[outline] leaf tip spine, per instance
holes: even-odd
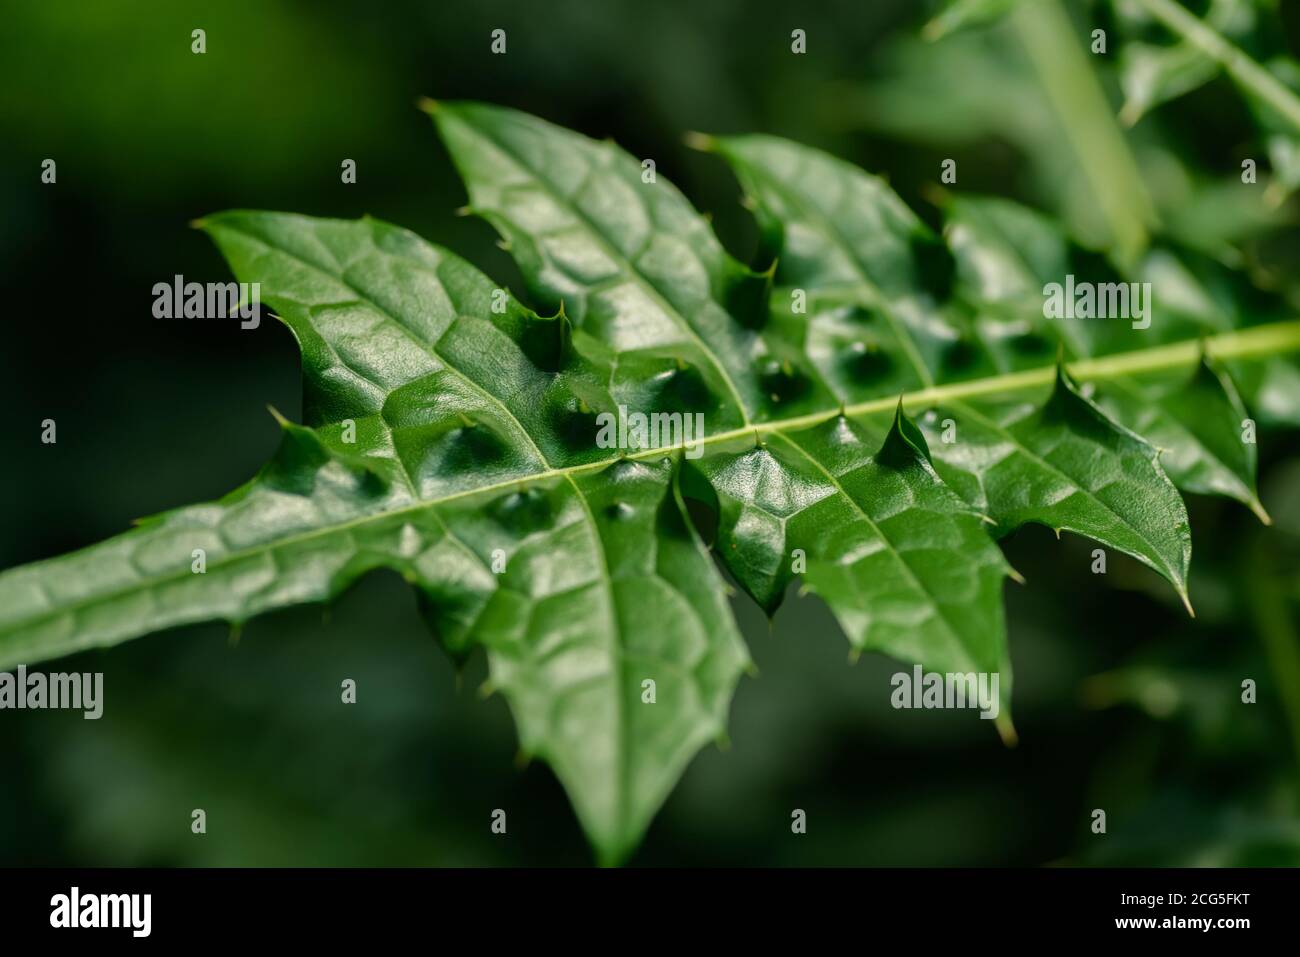
[[[279,410],[272,405],[268,403],[266,408],[280,428],[286,430],[290,428],[292,424]]]

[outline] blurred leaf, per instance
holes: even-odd
[[[937,15],[925,26],[923,33],[927,39],[936,40],[962,29],[995,21],[1017,4],[1021,0],[948,0]]]

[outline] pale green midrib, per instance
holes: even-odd
[[[484,129],[458,117],[466,128],[470,129],[535,182],[560,208],[568,210],[609,258],[640,288],[656,302],[694,342],[721,378],[730,393],[743,422],[750,425],[749,410],[734,380],[713,349],[703,338],[681,311],[668,300],[653,282],[622,253],[572,200],[562,194],[542,175],[524,162]],[[467,183],[470,177],[463,176]]]
[[[1300,350],[1300,319],[1218,334],[1199,341],[1191,340],[1150,349],[1067,363],[1066,370],[1078,381],[1102,381],[1120,376],[1161,370],[1198,362],[1203,351],[1218,359],[1244,359]],[[697,444],[709,446],[772,432],[811,427],[841,416],[858,416],[891,411],[901,399],[904,407],[928,406],[958,399],[1011,393],[1052,384],[1057,371],[1054,365],[1009,374],[928,388],[892,397],[883,397],[797,417],[762,423],[707,436]],[[469,497],[525,487],[532,483],[603,469],[619,461],[652,458],[678,452],[683,447],[679,444],[610,457],[602,460],[546,470],[450,494],[437,499],[419,500],[401,508],[369,514],[329,527],[279,539],[257,547],[229,553],[208,564],[209,571],[254,555],[343,531],[372,522],[385,521]],[[81,608],[191,575],[186,569],[60,606],[0,627],[0,636],[15,633],[19,626],[29,625]],[[67,555],[15,568],[0,575],[0,584],[11,574],[61,562]]]
[[[1194,45],[1222,65],[1235,81],[1265,101],[1300,132],[1300,98],[1272,75],[1268,70],[1205,23],[1173,0],[1136,0],[1139,4],[1169,29]]]

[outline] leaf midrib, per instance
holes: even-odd
[[[1222,333],[1198,341],[1192,340],[1067,364],[1066,368],[1077,381],[1104,380],[1141,372],[1162,370],[1198,361],[1203,351],[1219,358],[1247,358],[1300,351],[1300,319]],[[1057,375],[1055,365],[1025,371],[921,389],[894,397],[883,397],[792,418],[763,422],[703,437],[697,445],[706,447],[760,434],[812,427],[839,416],[855,417],[893,410],[901,399],[904,406],[929,406],[973,396],[1006,394],[1049,385]],[[612,456],[601,460],[550,469],[449,494],[435,499],[422,499],[396,509],[373,513],[320,529],[289,536],[251,548],[225,554],[208,564],[208,571],[277,548],[341,532],[372,522],[389,520],[465,498],[512,489],[520,490],[534,483],[600,470],[625,459],[639,460],[676,453],[684,447],[680,444]],[[98,604],[156,585],[184,578],[192,573],[186,568],[59,607],[24,619],[18,624],[28,626],[71,611]],[[61,560],[56,557],[15,571]],[[15,634],[16,626],[1,634]]]

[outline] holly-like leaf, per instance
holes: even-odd
[[[1255,488],[1256,445],[1242,440],[1242,424],[1247,414],[1230,375],[1216,363],[1204,361],[1195,370],[1115,379],[1099,389],[1098,403],[1117,420],[1165,452],[1159,462],[1179,487],[1195,493],[1224,495],[1240,501],[1267,520]],[[1082,272],[1087,254],[1072,245],[1060,229],[1044,218],[1005,200],[965,199],[952,201],[947,225],[958,262],[959,285],[968,296],[988,309],[1029,323],[1041,320],[1041,294],[1035,303],[1032,293],[1077,268]],[[1231,306],[1196,279],[1165,250],[1157,250],[1150,254],[1144,275],[1153,289],[1151,327],[1107,336],[1063,335],[1063,348],[1074,355],[1115,354],[1127,341],[1145,334],[1164,342],[1190,338],[1238,323],[1242,317],[1227,311]],[[1103,281],[1123,281],[1118,274],[1102,276]]]
[[[717,572],[684,517],[670,459],[622,463],[598,452],[588,431],[575,446],[574,429],[592,419],[572,386],[595,374],[576,354],[538,345],[542,337],[561,335],[562,322],[539,320],[514,303],[500,319],[492,312],[493,283],[466,263],[397,228],[373,221],[344,222],[268,213],[232,213],[204,221],[241,280],[261,281],[265,300],[295,333],[303,350],[308,428],[286,424],[284,442],[272,463],[248,486],[217,503],[169,513],[114,541],[0,576],[4,663],[26,662],[190,621],[221,617],[237,623],[272,607],[330,599],[370,568],[394,568],[419,589],[438,637],[454,653],[487,648],[491,683],[505,695],[517,719],[524,751],[545,758],[563,781],[602,860],[617,861],[629,852],[690,757],[705,743],[721,736],[732,689],[747,660]],[[646,681],[654,682],[654,705],[644,703]]]
[[[478,211],[500,230],[545,318],[458,257],[390,224],[253,212],[222,213],[202,221],[241,281],[261,283],[262,298],[294,333],[303,354],[305,425],[286,423],[274,459],[249,483],[219,501],[168,512],[105,544],[0,574],[0,665],[27,663],[207,618],[241,622],[270,608],[332,599],[364,572],[385,567],[410,580],[439,642],[458,660],[481,649],[518,722],[523,749],[554,767],[602,861],[619,862],[633,849],[684,767],[703,744],[722,736],[731,691],[748,660],[726,600],[727,587],[688,514],[687,496],[717,512],[715,552],[741,585],[770,611],[795,579],[827,602],[856,649],[879,650],[935,671],[999,673],[1004,734],[1011,687],[1000,588],[1011,571],[993,536],[1028,520],[1077,531],[1139,557],[1184,592],[1189,543],[1185,511],[1149,440],[1107,417],[1101,395],[1114,380],[1170,398],[1148,424],[1163,445],[1218,411],[1219,387],[1234,415],[1242,408],[1218,362],[1242,364],[1300,349],[1300,323],[1281,321],[1243,330],[1157,316],[1156,335],[1070,333],[1029,313],[1036,282],[1075,254],[1029,219],[1006,216],[1002,237],[957,218],[946,240],[928,229],[883,183],[823,154],[767,137],[713,143],[739,169],[777,263],[752,270],[731,258],[687,200],[649,166],[618,150],[514,111],[474,104],[442,104],[431,109]],[[1184,462],[1187,487],[1252,496],[1254,460],[1230,455],[1222,428],[1198,437],[1210,453]],[[1196,383],[1175,395],[1145,381],[1165,376]]]
[[[963,381],[973,369],[1011,371],[1056,353],[1043,320],[1042,272],[1062,280],[1068,267],[1065,243],[1008,207],[973,207],[977,215],[953,219],[956,282],[976,307],[991,307],[971,322],[951,303],[941,306],[932,293],[919,286],[931,237],[885,185],[852,167],[797,145],[762,137],[723,140],[719,148],[735,165],[744,185],[773,221],[797,226],[778,264],[777,283],[807,288],[815,302],[820,289],[862,289],[858,315],[889,330],[887,336],[869,341],[876,365],[911,366],[916,382],[925,386]],[[1061,376],[1048,399],[998,411],[980,410],[978,401],[952,402],[926,418],[927,424],[952,422],[953,436],[941,436],[931,446],[948,483],[1006,532],[1027,521],[1072,530],[1133,555],[1168,578],[1185,601],[1191,535],[1183,503],[1159,465],[1155,448],[1111,420]],[[879,396],[878,384],[868,376],[839,378],[846,403]],[[877,285],[871,272],[883,260],[894,275],[912,276],[911,285],[894,293]],[[1080,328],[1058,334],[1062,349],[1067,338],[1083,343],[1088,335]],[[807,319],[811,328],[826,320],[816,312]],[[863,234],[860,223],[885,224]]]
[[[797,572],[808,590],[827,600],[855,650],[875,650],[921,664],[929,671],[1000,673],[1004,707],[1010,701],[1010,671],[1003,640],[1002,581],[1012,570],[987,534],[983,517],[943,483],[933,468],[924,438],[899,407],[885,433],[875,424],[840,416],[813,428],[769,432],[761,443],[732,451],[724,448],[702,459],[698,468],[717,496],[720,519],[718,546],[727,565],[765,607],[774,608]],[[965,556],[960,564],[948,559],[954,552]]]
[[[996,519],[1002,531],[1010,531],[1027,521],[1081,534],[1131,555],[1172,581],[1182,600],[1187,601],[1186,577],[1191,555],[1190,531],[1185,507],[1169,481],[1152,481],[1152,475],[1163,477],[1156,448],[1140,436],[1118,425],[1082,394],[1062,371],[1047,402],[1037,408],[1031,403],[957,402],[928,414],[927,424],[950,423],[955,440],[943,446],[943,429],[936,430],[944,451],[937,468],[953,488]]]

